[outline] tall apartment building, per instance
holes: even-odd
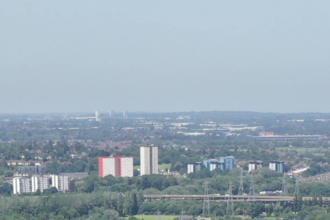
[[[30,178],[20,177],[14,177],[13,180],[13,194],[30,193],[32,189],[31,188],[31,182]]]
[[[96,121],[100,121],[100,111],[96,110],[95,113],[95,119]]]
[[[95,112],[95,116],[96,118],[100,117],[100,111],[96,110]]]
[[[100,157],[98,158],[99,170],[99,176],[102,178],[108,175],[111,175],[115,177],[133,177],[133,157]]]
[[[223,170],[225,169],[225,165],[224,162],[220,162],[220,160],[218,159],[206,159],[208,160],[203,160],[203,163],[205,167],[211,171],[217,168],[221,168],[219,169]]]
[[[232,170],[235,166],[235,158],[232,156],[228,156],[226,157],[221,157],[218,159],[209,159],[203,160],[203,163],[205,167],[211,171],[217,168],[218,168],[222,170]]]
[[[284,171],[284,162],[282,161],[271,161],[269,164],[269,169],[274,170],[274,171],[283,173]]]
[[[224,164],[224,168],[227,170],[232,170],[235,166],[235,158],[232,156],[227,156],[225,157],[220,157],[220,162],[223,162]]]
[[[189,163],[187,166],[187,174],[197,172],[201,170],[202,168],[202,164],[201,162],[197,162],[195,163]]]
[[[261,161],[250,161],[248,167],[248,172],[252,172],[250,171],[261,169],[263,166],[263,162]]]
[[[69,183],[68,176],[60,175],[51,175],[51,181],[52,179],[51,185],[52,187],[56,187],[58,190],[59,191],[65,191],[69,190]]]
[[[140,147],[140,173],[141,177],[143,175],[158,174],[158,147],[150,146],[146,147]]]
[[[37,192],[37,190],[40,190],[40,192],[44,192],[43,191],[52,187],[56,187],[58,191],[67,191],[69,188],[69,183],[68,176],[58,175],[35,175],[30,178],[26,177],[14,177],[13,180],[13,194],[32,193]]]
[[[50,185],[49,182],[50,184],[49,177],[47,176],[32,176],[31,179],[31,190],[32,192],[36,192],[39,188],[40,192],[42,192],[46,189],[50,188],[49,185]]]

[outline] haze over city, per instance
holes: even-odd
[[[326,1],[98,1],[44,1],[36,0],[24,1],[2,0],[0,4],[0,89],[1,113],[92,112],[97,109],[102,110],[163,112],[174,111],[213,111],[306,112],[329,112],[330,106],[326,95],[330,92],[329,82],[330,24],[330,2]]]
[[[330,220],[330,104],[327,95],[330,91],[329,83],[330,27],[329,1],[283,0],[272,1],[186,0],[176,1],[52,0],[0,0],[0,220],[97,220],[101,219],[122,220],[244,220],[260,219],[269,220]]]

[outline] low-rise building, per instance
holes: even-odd
[[[59,173],[59,175],[64,176],[68,176],[69,181],[72,180],[80,180],[85,178],[89,176],[88,172],[74,172],[72,173]]]
[[[40,174],[38,175],[46,174],[46,166],[17,166],[17,173],[20,174]]]

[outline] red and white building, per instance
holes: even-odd
[[[133,177],[133,157],[100,157],[98,158],[99,172],[99,177],[103,178],[104,177],[108,175],[111,175],[115,177]]]

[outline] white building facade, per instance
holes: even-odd
[[[269,168],[270,170],[274,170],[274,171],[283,173],[284,171],[284,162],[282,161],[271,161],[269,164]]]
[[[192,163],[193,164],[188,164],[187,167],[187,174],[195,172],[194,171],[194,166],[196,166]]]
[[[150,146],[146,147],[140,147],[140,173],[141,177],[143,175],[158,174],[158,147]]]
[[[31,179],[31,192],[37,192],[38,188],[39,189],[41,193],[46,189],[50,188],[49,185],[49,176],[32,176]]]
[[[45,190],[50,188],[52,187],[56,187],[58,191],[65,191],[69,190],[69,183],[68,176],[50,175],[35,175],[29,178],[27,177],[14,177],[13,180],[13,194],[32,193],[36,193],[39,189],[41,193]]]
[[[52,178],[51,185],[52,187],[56,187],[58,190],[59,191],[68,191],[69,189],[69,183],[68,176],[60,175],[51,175],[51,180]]]
[[[20,177],[14,177],[13,180],[13,190],[14,194],[29,193],[31,192],[31,183],[30,178]]]
[[[133,177],[134,173],[133,164],[133,157],[121,157],[120,160],[120,168],[121,166],[120,171],[121,177]]]
[[[99,177],[103,178],[104,177],[108,175],[111,175],[115,177],[133,177],[134,174],[133,169],[134,171],[133,164],[133,157],[98,157],[99,163],[98,162],[99,167]]]
[[[259,161],[250,161],[248,167],[248,172],[252,172],[250,171],[261,169],[263,166],[263,162]]]

